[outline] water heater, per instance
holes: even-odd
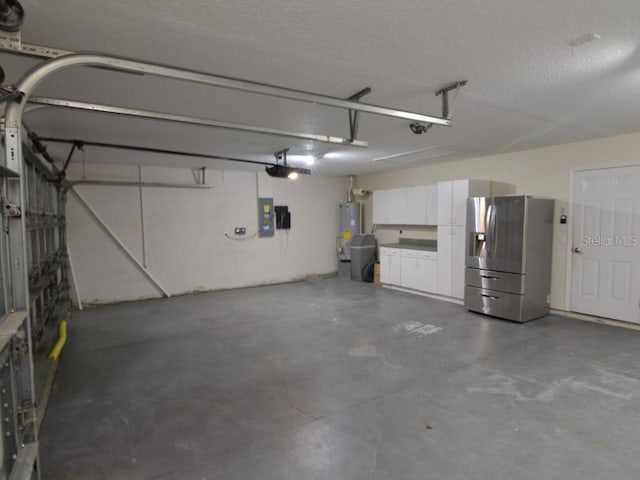
[[[339,259],[344,262],[351,260],[351,250],[350,252],[351,240],[354,235],[361,233],[360,204],[355,202],[349,202],[340,205],[340,229],[337,241],[337,247]]]

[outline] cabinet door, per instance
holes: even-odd
[[[377,190],[373,192],[373,203],[372,224],[385,224],[389,223],[389,190]]]
[[[391,274],[391,255],[388,253],[381,250],[380,255],[380,279],[381,283],[386,284],[390,284]]]
[[[408,225],[428,225],[427,210],[427,198],[428,186],[416,186],[406,188],[406,216],[407,214],[406,223]]]
[[[466,253],[466,227],[454,226],[456,227],[452,227],[452,256],[451,279],[451,296],[460,299],[464,298],[465,273]]]
[[[425,225],[438,225],[438,185],[429,185],[425,187],[426,202],[426,206]]]
[[[418,259],[418,290],[433,293],[437,293],[438,290],[437,259]]]
[[[448,226],[439,226],[437,233],[437,246],[438,250],[437,269],[438,280],[437,291],[439,294],[449,296],[451,295],[452,263],[452,227]]]
[[[401,188],[399,189],[394,189],[388,190],[389,194],[388,205],[388,215],[389,219],[387,223],[398,225],[403,225],[407,223],[407,200],[406,196],[407,190],[406,188]]]
[[[391,255],[390,259],[389,284],[396,285],[401,285],[401,261],[400,263],[401,257],[398,255]]]
[[[401,286],[407,288],[414,289],[418,289],[419,282],[418,259],[414,256],[400,256],[401,272]]]
[[[492,182],[487,180],[468,180],[468,197],[495,196],[500,194],[500,188],[494,194],[492,191]],[[502,190],[504,190],[506,185],[503,184]]]
[[[452,200],[453,182],[449,181],[446,181],[437,183],[437,225],[452,225]]]
[[[451,225],[463,226],[466,225],[466,207],[467,199],[469,196],[469,180],[458,180],[451,182],[453,183],[452,190],[452,216]]]

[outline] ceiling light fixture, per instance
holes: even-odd
[[[311,174],[310,170],[305,168],[292,167],[287,164],[287,153],[290,149],[286,149],[275,153],[276,162],[282,161],[282,164],[278,163],[274,165],[265,167],[266,172],[269,176],[279,178],[287,178],[294,180],[298,178],[299,174]]]

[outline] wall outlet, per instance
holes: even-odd
[[[244,227],[235,227],[234,232],[237,235],[245,235],[246,233],[246,228]]]

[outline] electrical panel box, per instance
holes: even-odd
[[[289,211],[288,206],[275,206],[276,222],[276,229],[283,229],[287,230],[291,228],[291,214]]]
[[[273,237],[275,233],[275,215],[274,211],[273,198],[266,198],[258,198],[258,229],[259,237]]]

